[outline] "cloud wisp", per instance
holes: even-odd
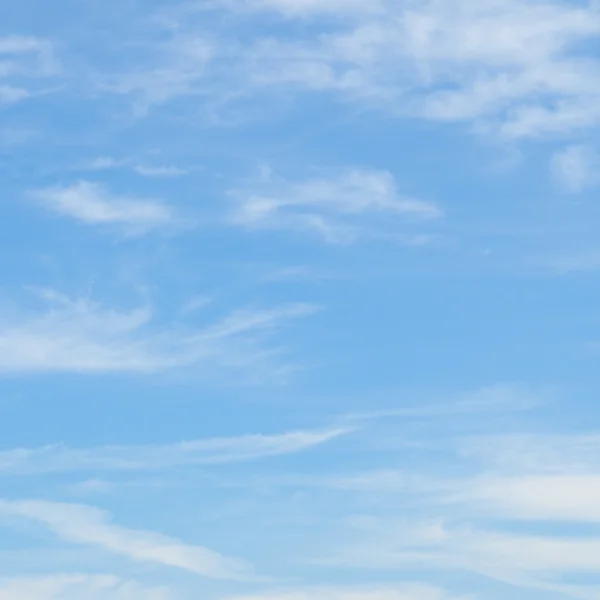
[[[258,66],[251,75],[257,83],[301,87],[318,91],[331,91],[408,115],[439,121],[472,122],[480,127],[491,128],[510,139],[552,133],[561,133],[592,126],[600,119],[597,102],[600,90],[597,84],[600,64],[592,55],[581,55],[577,47],[600,34],[600,14],[594,3],[577,4],[541,2],[455,0],[451,1],[429,0],[418,4],[413,2],[385,3],[385,9],[368,18],[346,23],[342,10],[338,12],[341,22],[337,31],[299,40],[265,39],[256,45],[253,60]],[[278,10],[284,3],[272,2],[273,9]]]
[[[178,540],[152,532],[127,529],[113,524],[109,513],[90,506],[42,501],[0,501],[0,514],[10,517],[27,520],[46,527],[60,539],[70,543],[95,547],[110,553],[123,556],[137,562],[148,562],[185,570],[208,578],[242,580],[251,577],[251,568],[243,561],[226,557],[208,548],[188,545]]]
[[[467,597],[461,597],[450,595],[443,590],[435,587],[418,584],[404,584],[399,585],[375,586],[370,587],[358,585],[352,588],[344,587],[327,587],[274,591],[229,597],[223,600],[467,600]]]
[[[135,160],[131,158],[116,159],[109,156],[100,156],[83,166],[82,170],[101,171],[129,168],[135,173],[143,177],[154,178],[174,178],[184,176],[190,172],[186,169],[170,165],[164,165],[146,164]]]
[[[357,2],[353,0],[290,2],[279,0],[248,0],[244,2],[220,1],[184,4],[174,8],[169,23],[176,32],[157,58],[153,52],[146,69],[123,75],[112,91],[143,98],[145,108],[187,95],[205,98],[208,105],[289,91],[324,93],[404,117],[468,124],[469,128],[510,139],[569,134],[594,127],[600,122],[600,60],[586,45],[600,34],[600,13],[596,2],[567,2],[503,0],[450,0]],[[206,32],[207,14],[227,15],[228,29]],[[265,12],[282,19],[281,34],[263,30]],[[290,23],[311,23],[311,28],[289,28]],[[255,25],[248,37],[248,23]]]
[[[35,82],[39,79],[46,79],[57,74],[59,70],[58,64],[55,58],[52,44],[45,40],[34,37],[12,35],[10,36],[0,37],[0,107],[28,99],[40,92]]]
[[[0,579],[0,599],[5,600],[80,600],[137,600],[141,598],[149,600],[169,600],[181,597],[163,588],[146,587],[135,581],[124,580],[114,576],[81,574],[58,574],[45,577]],[[232,596],[220,596],[218,600],[472,600],[464,596],[452,595],[439,588],[420,584],[404,584],[381,586],[356,586],[352,588],[336,587],[300,588]]]
[[[5,600],[78,600],[84,598],[88,600],[138,600],[142,597],[146,600],[169,600],[174,597],[165,589],[145,586],[135,581],[124,580],[115,576],[105,575],[79,574],[57,574],[43,577],[16,577],[0,579],[0,599]]]
[[[248,365],[258,368],[262,360],[268,361],[269,353],[262,340],[287,322],[313,314],[318,308],[307,304],[290,304],[267,310],[236,310],[217,321],[200,328],[181,325],[177,328],[162,328],[153,324],[153,311],[145,305],[125,312],[105,307],[85,299],[72,300],[55,293],[47,295],[51,305],[43,311],[10,316],[0,320],[0,373],[70,372],[91,373],[151,373],[180,368],[197,368],[234,367],[242,369]]]
[[[393,572],[416,569],[428,571],[469,572],[518,587],[554,591],[570,598],[595,598],[594,584],[570,584],[574,577],[597,577],[600,573],[600,538],[593,532],[600,521],[600,463],[597,459],[598,435],[590,434],[557,436],[491,436],[447,441],[444,452],[454,471],[463,471],[463,476],[444,477],[445,470],[389,469],[321,479],[316,485],[350,497],[371,497],[376,493],[378,505],[389,508],[380,514],[358,514],[348,518],[344,539],[325,562],[340,566]],[[573,524],[586,525],[589,529],[584,535]],[[431,441],[423,446],[431,453]],[[510,527],[503,527],[498,523],[510,523]],[[448,459],[452,452],[458,460]]]
[[[40,202],[42,206],[61,215],[69,217],[89,225],[121,227],[127,232],[134,233],[146,233],[152,230],[174,225],[176,220],[173,210],[166,204],[160,201],[133,197],[114,195],[109,192],[101,185],[86,181],[82,181],[71,186],[44,189],[33,192],[32,196]]]
[[[312,449],[349,433],[351,429],[331,429],[319,431],[298,431],[277,435],[250,435],[228,438],[218,438],[190,441],[167,445],[137,446],[113,446],[83,449],[78,449],[57,445],[33,449],[22,449],[0,452],[0,473],[22,473],[27,474],[81,471],[125,471],[166,469],[183,466],[210,465],[251,461],[269,457],[298,453]]]
[[[176,36],[168,42],[151,46],[157,50],[153,54],[151,68],[126,71],[110,77],[99,86],[106,91],[124,95],[133,99],[135,115],[146,116],[152,107],[163,105],[171,100],[180,96],[200,94],[199,83],[207,85],[206,78],[215,54],[215,49],[209,39],[196,33],[195,35],[186,35]]]
[[[567,191],[573,193],[581,192],[588,188],[600,185],[600,156],[592,147],[583,145],[570,146],[556,153],[553,158],[551,166],[553,175],[559,184]]]
[[[369,219],[384,215],[387,220],[391,218],[399,219],[398,227],[402,226],[403,221],[421,222],[439,219],[443,216],[442,211],[432,203],[400,195],[393,177],[389,172],[373,170],[350,169],[328,178],[320,178],[294,182],[278,179],[267,173],[264,180],[248,189],[235,190],[231,194],[234,200],[234,207],[229,219],[232,224],[250,229],[275,229],[309,231],[332,243],[345,243],[353,241],[369,229]]]

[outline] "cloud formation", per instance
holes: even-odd
[[[266,351],[259,339],[289,321],[313,314],[318,308],[305,304],[290,304],[267,310],[238,310],[203,328],[164,329],[153,325],[153,312],[149,307],[143,306],[127,311],[107,308],[86,299],[71,299],[52,292],[45,295],[50,303],[49,308],[38,312],[10,316],[0,320],[0,373],[67,372],[93,373],[112,372],[149,373],[184,367],[221,366],[258,366]]]
[[[33,196],[41,202],[48,209],[90,225],[109,225],[122,227],[133,233],[142,233],[171,224],[175,221],[174,213],[169,206],[162,202],[131,197],[124,197],[111,194],[101,185],[86,181],[82,181],[71,186],[45,189],[34,192]]]
[[[164,589],[148,587],[133,581],[123,580],[115,576],[79,574],[58,574],[50,576],[39,577],[0,579],[0,600],[83,600],[138,600],[142,598],[149,600],[169,600],[173,597]]]
[[[325,562],[340,566],[396,572],[408,569],[469,572],[518,587],[553,591],[571,598],[594,598],[596,593],[593,583],[570,584],[578,576],[600,576],[600,539],[595,533],[595,526],[600,520],[600,463],[597,458],[598,435],[590,434],[557,436],[489,436],[448,441],[438,445],[453,472],[462,471],[464,476],[445,476],[446,470],[389,469],[321,480],[319,484],[347,497],[367,498],[377,494],[377,505],[388,508],[377,514],[361,513],[348,518],[347,524],[353,535],[344,534],[344,539]],[[563,529],[567,524],[586,524],[587,530]],[[424,450],[432,452],[433,442],[420,440]]]
[[[452,596],[440,589],[430,586],[414,584],[402,584],[395,586],[382,586],[376,587],[356,586],[352,588],[336,587],[328,587],[269,592],[231,597],[225,600],[468,600],[466,596]]]
[[[38,79],[45,79],[58,73],[59,68],[55,58],[52,44],[45,40],[33,37],[13,35],[11,36],[0,37],[0,107],[27,99],[40,91],[39,85],[34,82]]]
[[[196,574],[215,579],[244,579],[250,576],[250,567],[242,561],[225,557],[218,553],[204,547],[187,545],[178,540],[151,532],[127,529],[113,524],[109,513],[90,506],[39,501],[0,501],[0,514],[10,517],[25,519],[46,527],[62,540],[72,543],[90,546],[140,562],[148,562],[186,570]]]
[[[587,188],[597,186],[600,182],[600,156],[592,147],[584,145],[574,145],[555,153],[552,162],[552,169],[554,177],[565,190],[572,193],[582,192]]]
[[[358,2],[351,0],[308,1],[256,0],[237,2],[222,1],[187,4],[195,10],[175,9],[170,22],[177,22],[177,32],[160,59],[162,67],[150,67],[114,90],[126,93],[143,88],[149,102],[164,102],[179,96],[193,94],[207,99],[210,105],[283,91],[330,93],[341,99],[376,108],[395,115],[444,122],[457,122],[510,139],[569,134],[600,124],[600,61],[585,45],[600,35],[600,12],[595,2],[570,3],[566,2],[503,0],[449,0]],[[228,15],[229,29],[212,32],[211,50],[202,49],[202,59],[183,60],[191,47],[206,48],[205,20],[208,9]],[[284,19],[280,34],[261,28],[265,11]],[[249,20],[254,25],[252,38],[241,43],[235,24],[244,32]],[[284,26],[294,22],[311,23],[309,28],[288,29]]]
[[[252,229],[287,229],[313,232],[332,243],[349,242],[368,231],[368,217],[384,215],[388,218],[406,219],[419,222],[438,219],[443,215],[441,209],[431,203],[399,195],[393,175],[384,171],[357,169],[350,169],[328,178],[318,178],[295,182],[277,179],[267,173],[263,181],[249,189],[233,191],[234,208],[230,218],[232,224]],[[398,228],[403,224],[399,221]]]
[[[115,471],[166,469],[179,466],[206,465],[249,461],[267,457],[289,454],[305,451],[325,443],[348,433],[349,429],[331,429],[322,431],[299,431],[276,435],[249,435],[230,438],[218,438],[190,441],[169,445],[137,446],[113,446],[83,449],[70,448],[62,445],[50,446],[34,449],[19,449],[0,452],[0,473],[45,473],[94,470]]]

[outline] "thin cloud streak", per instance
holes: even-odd
[[[148,562],[181,569],[209,578],[230,580],[243,580],[251,578],[251,569],[244,561],[228,558],[212,550],[199,546],[188,545],[178,540],[152,532],[128,529],[113,524],[109,513],[90,506],[42,501],[0,501],[0,514],[10,517],[28,520],[46,527],[59,538],[70,543],[95,547],[114,554],[123,556],[137,562]]]
[[[40,312],[19,315],[0,321],[0,373],[70,372],[91,373],[151,373],[180,368],[211,366],[243,368],[252,365],[257,368],[267,352],[261,338],[274,332],[286,322],[314,314],[318,308],[307,304],[291,304],[268,310],[238,310],[203,328],[160,328],[153,323],[153,312],[147,305],[127,311],[106,308],[86,299],[71,300],[55,293],[47,298],[51,303],[50,307]]]
[[[270,457],[291,454],[306,451],[350,433],[351,429],[331,429],[322,431],[299,431],[276,435],[248,435],[230,438],[219,438],[191,441],[168,445],[134,446],[111,446],[95,448],[77,449],[61,445],[50,446],[34,449],[19,449],[0,452],[0,473],[19,473],[28,474],[82,471],[114,471],[159,470],[182,466],[219,464],[250,461]]]
[[[164,227],[174,223],[175,217],[173,211],[164,203],[159,201],[113,195],[98,184],[86,181],[82,181],[71,186],[45,189],[33,192],[32,196],[48,209],[82,222],[89,225],[109,225],[123,227],[134,233],[144,233],[154,229]]]
[[[317,234],[329,243],[348,243],[365,234],[369,226],[367,219],[383,215],[388,219],[398,219],[398,226],[402,225],[402,220],[419,222],[440,219],[443,215],[441,209],[431,203],[398,194],[394,178],[390,173],[383,171],[359,169],[349,169],[330,177],[294,182],[275,178],[269,172],[265,173],[263,179],[247,189],[235,190],[231,192],[234,204],[230,217],[231,224],[249,229],[274,229],[307,231]]]
[[[319,587],[304,589],[284,590],[228,597],[223,600],[467,600],[466,596],[458,596],[452,595],[439,588],[420,584],[404,584],[381,586],[366,586],[358,585],[352,588],[336,587]]]
[[[83,600],[138,600],[142,598],[146,600],[172,600],[173,596],[164,588],[156,587],[149,587],[135,581],[125,580],[115,576],[107,575],[81,574],[56,574],[48,576],[0,578],[0,599],[5,600]]]
[[[594,187],[600,184],[600,177],[599,173],[600,165],[600,156],[593,147],[582,145],[570,146],[561,151],[555,153],[551,163],[552,173],[559,184],[567,191],[573,193],[579,193],[590,187]]]
[[[244,100],[292,91],[322,93],[398,116],[450,123],[464,123],[474,131],[514,140],[589,130],[600,122],[600,60],[584,46],[600,34],[600,12],[595,2],[522,2],[518,0],[427,0],[423,2],[359,2],[338,0],[299,2],[276,0],[249,0],[245,2],[220,1],[187,3],[174,9],[169,21],[177,33],[162,54],[161,68],[156,69],[156,56],[147,70],[123,76],[130,81],[112,89],[126,95],[137,89],[147,98],[145,108],[180,96],[193,95],[204,98],[210,107],[235,100],[243,107]],[[310,22],[311,28],[279,36],[258,26],[249,40],[245,32],[243,44],[236,36],[236,23],[243,29],[252,18],[263,19],[265,10],[287,21]],[[190,39],[205,48],[205,21],[208,8],[228,17],[228,30],[211,35],[210,51],[204,50],[201,59],[190,62],[180,57],[189,55]]]

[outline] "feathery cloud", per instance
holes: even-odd
[[[205,11],[199,25],[184,9],[170,47],[163,52],[164,66],[157,70],[150,67],[136,78],[147,83],[136,87],[160,90],[146,95],[159,103],[186,94],[202,95],[211,105],[284,90],[325,92],[397,115],[446,122],[463,122],[482,132],[493,132],[509,139],[571,133],[600,124],[600,59],[584,46],[600,34],[600,11],[595,1],[569,2],[502,0],[437,0],[389,2],[357,2],[353,0],[308,1],[250,0],[243,2],[203,2],[200,6],[224,11],[234,18],[228,20],[228,30],[214,33],[210,52],[211,76],[201,89],[195,84],[206,74],[207,59],[181,63],[192,38],[204,45]],[[259,20],[252,36],[243,28],[254,11],[261,20],[263,10],[288,20],[310,20],[312,27],[279,34],[264,30]],[[137,86],[133,84],[115,89],[128,93]],[[235,24],[245,33],[237,38]]]
[[[172,210],[165,204],[156,200],[152,200],[112,195],[100,185],[86,181],[82,181],[74,185],[66,187],[50,188],[34,192],[33,196],[49,209],[61,214],[91,225],[109,225],[125,227],[129,232],[144,232],[171,224],[175,221]]]
[[[10,36],[0,37],[0,106],[15,103],[30,97],[39,90],[33,81],[39,78],[47,78],[58,73],[58,64],[54,56],[53,46],[50,42],[35,37],[19,36]]]
[[[189,441],[168,445],[132,446],[112,446],[82,449],[71,448],[61,445],[50,446],[33,449],[22,449],[0,452],[0,473],[46,473],[72,471],[99,470],[139,470],[166,469],[177,466],[218,464],[248,461],[274,456],[290,454],[305,451],[328,442],[348,433],[351,429],[332,429],[321,431],[298,431],[277,435],[250,435],[228,438],[218,438]]]
[[[117,159],[106,156],[100,156],[89,163],[86,167],[91,170],[96,171],[100,171],[113,169],[130,168],[137,174],[144,177],[157,178],[172,178],[186,175],[189,171],[185,169],[173,166],[165,165],[147,165],[136,161],[130,158]]]
[[[313,314],[318,308],[307,304],[290,304],[267,310],[238,310],[203,328],[157,328],[153,323],[153,311],[146,306],[126,311],[105,308],[86,299],[73,300],[56,294],[49,294],[50,307],[40,312],[17,315],[0,319],[0,373],[65,372],[99,373],[104,372],[154,372],[184,367],[220,366],[242,368],[251,365],[256,368],[267,353],[260,339],[286,322]]]
[[[336,587],[328,587],[281,591],[275,591],[255,594],[235,596],[224,600],[467,600],[466,596],[453,596],[438,588],[417,584],[402,584],[395,586],[390,586],[368,587],[359,585],[352,588]]]
[[[50,576],[38,577],[0,579],[0,600],[83,600],[138,600],[142,598],[146,600],[168,600],[173,597],[164,589],[147,587],[134,581],[123,580],[115,576],[79,574],[58,574]]]
[[[365,2],[361,0],[216,0],[216,3],[231,10],[264,11],[277,11],[288,17],[309,17],[317,15],[330,15],[338,17],[344,15],[354,15],[363,16],[367,14],[381,14],[385,12],[383,0],[374,0],[370,2]]]
[[[570,146],[555,154],[552,161],[552,168],[553,174],[559,184],[561,184],[565,190],[574,193],[581,192],[587,188],[600,184],[600,156],[592,147],[581,145]]]
[[[235,204],[230,219],[232,224],[249,228],[309,230],[316,233],[329,242],[335,243],[352,241],[368,228],[368,218],[384,214],[388,220],[392,217],[420,222],[440,218],[443,212],[431,203],[399,195],[394,178],[390,173],[383,171],[354,169],[342,172],[333,177],[294,182],[274,179],[268,174],[263,181],[249,189],[232,191]]]
[[[377,503],[390,509],[379,514],[362,514],[348,519],[347,524],[356,535],[344,534],[343,540],[325,562],[345,566],[391,571],[409,569],[470,572],[519,587],[558,592],[572,598],[595,598],[596,590],[592,583],[571,584],[572,578],[600,576],[600,540],[593,529],[600,520],[600,465],[597,449],[600,442],[597,434],[555,436],[486,436],[449,440],[443,445],[445,455],[455,453],[455,459],[450,459],[454,472],[461,471],[463,476],[446,477],[443,470],[435,474],[434,469],[380,470],[359,475],[324,478],[320,483],[336,494],[354,495],[377,494]],[[562,526],[571,523],[587,524],[589,531],[584,534],[572,529],[563,531]],[[433,442],[420,440],[427,452],[432,450]],[[423,516],[422,507],[427,507],[427,517]]]
[[[133,99],[136,115],[145,116],[151,107],[163,104],[179,96],[200,93],[198,84],[204,80],[208,69],[214,56],[215,50],[209,41],[196,34],[188,36],[176,36],[168,42],[158,46],[150,68],[133,70],[119,74],[101,86],[105,90],[129,96]]]
[[[263,84],[300,86],[315,90],[330,90],[410,115],[441,121],[472,121],[492,127],[505,136],[515,138],[565,132],[594,125],[600,118],[598,107],[600,62],[591,55],[582,55],[576,47],[600,34],[600,13],[595,5],[542,2],[523,3],[516,0],[454,0],[450,1],[428,0],[424,2],[387,3],[384,13],[348,26],[342,22],[337,30],[308,39],[284,40],[265,40],[256,46],[252,62],[258,66],[251,75]]]
[[[71,543],[96,547],[108,552],[126,557],[136,562],[150,562],[186,570],[196,574],[215,579],[244,579],[249,577],[251,571],[248,565],[242,561],[225,557],[218,553],[204,547],[187,545],[176,539],[151,532],[127,529],[111,523],[111,514],[96,508],[83,505],[57,503],[45,501],[0,501],[0,513],[9,517],[25,519],[46,527],[62,540]]]

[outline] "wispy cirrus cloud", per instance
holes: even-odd
[[[600,541],[597,537],[558,536],[508,532],[473,526],[450,525],[441,520],[405,522],[373,519],[361,522],[362,537],[354,545],[345,547],[333,560],[334,564],[386,571],[404,570],[409,569],[469,572],[520,588],[552,591],[569,598],[594,598],[598,590],[594,584],[570,584],[569,579],[579,576],[597,576],[600,571],[600,563],[597,559]]]
[[[141,598],[148,600],[169,600],[174,597],[165,589],[146,586],[134,581],[120,579],[116,576],[85,574],[56,574],[51,576],[39,577],[16,577],[0,579],[0,599],[7,600],[78,600],[84,598],[88,600],[137,600]]]
[[[485,476],[474,480],[463,492],[457,491],[453,497],[454,501],[468,503],[479,508],[482,513],[532,521],[552,521],[593,523],[600,522],[600,471],[589,473],[540,474],[515,476]]]
[[[7,75],[14,73],[37,73],[41,75],[48,75],[56,72],[57,66],[53,53],[53,47],[49,41],[34,37],[12,35],[10,36],[0,37],[0,55],[4,60],[1,65],[2,68],[1,73]]]
[[[582,55],[576,47],[600,34],[600,15],[594,3],[580,5],[544,2],[525,3],[512,0],[477,2],[473,0],[445,2],[430,0],[417,4],[411,2],[387,3],[383,14],[349,25],[342,24],[338,30],[309,39],[264,41],[256,46],[254,62],[262,66],[251,75],[264,84],[299,86],[316,90],[329,90],[406,114],[439,121],[473,122],[493,128],[505,136],[515,138],[565,132],[594,125],[600,118],[597,103],[600,88],[596,83],[600,64],[592,54]]]
[[[94,507],[82,505],[58,503],[45,501],[14,501],[2,500],[0,504],[0,515],[31,521],[47,528],[62,540],[70,543],[95,547],[110,553],[123,556],[137,562],[148,562],[181,569],[210,578],[239,580],[251,577],[251,568],[243,561],[226,557],[212,550],[199,546],[187,545],[179,540],[151,532],[123,528],[112,523],[110,514]]]
[[[123,93],[144,89],[149,102],[164,102],[179,96],[192,94],[204,97],[211,105],[269,94],[285,91],[326,93],[404,117],[422,118],[439,122],[457,122],[510,139],[569,134],[596,126],[600,121],[600,62],[589,44],[600,34],[600,13],[595,2],[566,2],[503,0],[428,0],[424,2],[359,2],[341,0],[294,2],[279,0],[249,0],[245,2],[191,2],[175,8],[171,23],[177,24],[170,44],[150,66],[114,90]],[[229,16],[227,29],[211,32],[211,51],[202,50],[202,60],[189,61],[190,39],[205,47],[207,8]],[[311,28],[285,29],[279,34],[261,27],[264,10],[289,21],[311,21]],[[198,84],[207,73],[207,64],[212,66],[202,88]],[[248,19],[257,26],[248,37]]]
[[[597,459],[598,434],[520,435],[467,437],[442,441],[420,440],[423,452],[443,451],[449,469],[413,468],[419,453],[413,454],[405,469],[384,469],[347,476],[324,477],[318,484],[346,497],[370,498],[376,495],[378,505],[386,509],[379,513],[357,512],[347,518],[347,530],[335,532],[342,540],[324,562],[343,566],[394,572],[415,569],[434,571],[470,572],[517,587],[552,591],[569,598],[595,599],[597,590],[593,582],[572,584],[576,577],[596,578],[600,573],[600,539],[594,532],[600,517],[600,463]],[[586,534],[564,526],[575,523],[587,526]]]
[[[140,164],[138,164],[133,167],[134,171],[141,176],[155,178],[169,178],[182,176],[188,173],[188,170],[173,166],[155,166]]]
[[[396,586],[391,585],[383,586],[370,586],[358,585],[354,587],[328,587],[288,590],[274,591],[254,594],[229,597],[224,600],[468,600],[467,596],[457,596],[451,595],[439,588],[418,584],[408,584],[404,583]]]
[[[570,146],[556,153],[553,158],[552,163],[552,171],[555,178],[560,185],[567,191],[574,193],[581,192],[587,188],[596,186],[600,184],[600,156],[594,148],[584,145]]]
[[[71,186],[51,188],[35,191],[30,194],[43,206],[61,215],[67,216],[89,225],[121,227],[132,233],[142,233],[175,224],[176,218],[173,211],[166,203],[160,201],[133,197],[113,195],[100,184],[87,181],[82,181]]]
[[[350,432],[349,428],[343,428],[318,431],[297,431],[276,435],[247,435],[229,438],[218,438],[188,441],[169,445],[125,446],[114,446],[80,449],[59,445],[30,449],[19,449],[0,452],[0,473],[50,473],[76,471],[122,471],[167,469],[172,467],[242,462],[306,451],[331,441]]]
[[[475,390],[451,394],[446,392],[444,402],[438,403],[432,403],[421,398],[412,406],[405,405],[401,408],[392,408],[349,414],[344,418],[349,421],[365,421],[396,417],[401,418],[434,419],[442,417],[477,415],[498,412],[516,412],[530,410],[547,402],[552,395],[550,391],[530,388],[522,385],[506,384],[489,385]]]
[[[381,14],[385,12],[385,3],[381,0],[374,0],[368,3],[358,0],[243,0],[235,2],[231,0],[209,0],[208,5],[225,7],[230,10],[241,11],[277,11],[289,17],[308,17],[318,15],[332,15],[337,17],[347,15]]]
[[[52,45],[49,41],[34,37],[14,35],[10,36],[0,37],[0,106],[14,103],[24,100],[41,91],[34,81],[40,78],[45,79],[58,73],[59,69]]]
[[[235,190],[231,194],[235,204],[229,218],[232,224],[250,229],[286,229],[312,232],[332,243],[348,243],[369,231],[369,219],[384,215],[387,221],[393,218],[400,229],[402,220],[420,222],[438,219],[443,216],[442,210],[432,203],[402,195],[398,192],[394,178],[390,173],[383,171],[359,169],[350,169],[326,178],[318,178],[295,182],[276,178],[267,172],[263,180],[246,189]],[[400,232],[391,230],[399,236]]]
[[[251,366],[259,371],[262,360],[269,364],[269,352],[264,343],[265,335],[270,334],[289,321],[313,314],[318,309],[312,304],[290,304],[267,310],[236,310],[217,321],[201,327],[164,328],[153,324],[153,311],[147,306],[126,310],[107,308],[86,299],[71,299],[49,291],[46,295],[46,305],[41,311],[13,314],[0,320],[0,373],[70,372],[91,373],[151,373],[172,369],[193,367],[202,370],[202,364],[212,371],[218,366],[242,369]]]
[[[157,178],[171,178],[183,176],[190,172],[186,169],[169,165],[152,165],[141,163],[130,158],[117,159],[105,156],[101,156],[96,158],[87,165],[88,169],[94,171],[101,171],[113,169],[128,168],[132,170],[137,174],[144,177]]]
[[[101,89],[114,93],[126,95],[132,99],[135,111],[138,116],[145,116],[153,106],[162,105],[179,96],[207,94],[198,85],[206,81],[206,74],[215,56],[216,49],[207,36],[196,35],[177,35],[165,43],[151,45],[152,65],[148,68],[136,68],[113,75],[99,85]]]

